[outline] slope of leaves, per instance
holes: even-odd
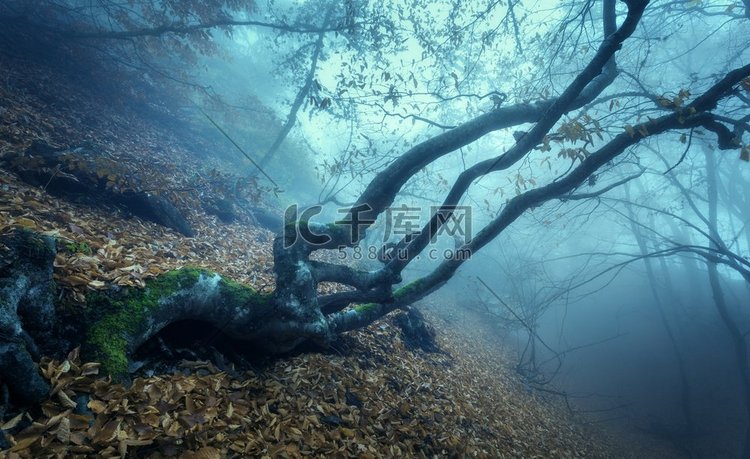
[[[170,270],[186,266],[205,267],[269,292],[274,286],[272,270],[271,233],[242,223],[228,225],[219,223],[215,217],[202,214],[200,219],[195,218],[196,238],[186,238],[171,230],[154,223],[134,218],[125,218],[112,209],[102,209],[65,201],[50,196],[40,189],[29,187],[7,172],[0,170],[0,231],[9,227],[24,227],[57,237],[59,250],[55,264],[55,277],[59,285],[80,302],[84,302],[86,291],[104,289],[110,284],[144,287],[145,280]]]
[[[129,389],[97,376],[98,364],[81,363],[75,350],[63,362],[43,361],[42,370],[53,386],[51,397],[43,406],[43,415],[32,421],[23,412],[2,427],[11,430],[22,423],[31,424],[13,435],[14,446],[6,453],[7,457],[51,457],[57,455],[97,455],[101,457],[123,457],[127,454],[143,457],[226,457],[230,456],[299,457],[465,456],[478,457],[604,457],[612,452],[597,443],[555,408],[526,392],[507,372],[507,363],[497,351],[453,330],[441,330],[439,344],[453,355],[413,353],[405,349],[391,319],[345,337],[339,344],[337,355],[307,354],[281,359],[262,371],[231,376],[206,361],[183,361],[180,373],[136,379]]]
[[[180,138],[185,132],[158,126],[108,99],[98,99],[71,82],[54,80],[43,67],[16,61],[8,61],[14,65],[2,66],[3,83],[0,87],[0,156],[15,155],[25,151],[35,142],[61,147],[94,145],[101,153],[104,173],[127,178],[142,191],[162,192],[179,206],[196,229],[197,237],[188,239],[158,225],[125,215],[119,209],[88,206],[84,203],[55,199],[39,188],[30,187],[8,172],[0,170],[0,227],[21,226],[58,237],[60,251],[56,263],[56,280],[79,301],[83,301],[86,290],[106,288],[107,283],[142,287],[145,279],[185,265],[205,267],[268,291],[273,288],[270,232],[246,225],[247,218],[227,226],[201,211],[201,193],[208,192],[218,195],[230,191],[222,188],[229,180],[228,168],[234,167],[202,153],[211,147],[193,138]]]

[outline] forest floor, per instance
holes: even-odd
[[[6,412],[0,423],[12,445],[0,457],[61,457],[65,456],[218,458],[223,457],[405,457],[671,457],[667,449],[640,450],[569,415],[562,402],[528,390],[513,372],[509,354],[496,332],[471,313],[451,310],[450,305],[432,308],[428,298],[420,307],[435,330],[441,352],[433,353],[407,348],[391,316],[364,329],[348,333],[332,348],[289,355],[239,369],[221,359],[183,358],[160,371],[142,371],[128,387],[98,375],[99,364],[82,362],[77,350],[67,350],[67,358],[41,360],[40,369],[54,388],[39,410]],[[204,267],[268,292],[274,288],[271,248],[272,234],[243,220],[228,225],[192,206],[190,196],[174,196],[197,233],[189,239],[165,227],[122,214],[121,210],[58,198],[28,185],[7,170],[0,170],[0,233],[18,226],[56,236],[60,242],[54,274],[62,295],[83,307],[85,294],[117,285],[140,287],[149,278],[183,266]],[[170,189],[187,189],[192,176],[223,168],[220,161],[195,155],[196,143],[189,146],[172,131],[91,93],[82,85],[65,80],[37,64],[4,57],[0,63],[0,156],[24,152],[35,140],[62,147],[92,144],[129,173],[139,175],[139,182]],[[211,348],[216,336],[202,336],[194,348]]]

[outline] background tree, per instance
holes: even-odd
[[[719,197],[720,183],[732,183],[719,180],[720,170],[728,168],[718,166],[724,161],[716,156],[708,144],[702,143],[702,161],[692,155],[685,157],[690,163],[668,170],[666,179],[654,182],[666,193],[677,191],[682,205],[661,208],[625,201],[626,211],[623,215],[629,220],[643,260],[646,264],[648,278],[663,322],[676,357],[682,388],[681,404],[685,419],[686,432],[673,432],[674,442],[689,442],[696,433],[696,424],[693,418],[690,384],[681,344],[672,325],[666,316],[664,302],[660,297],[671,298],[673,302],[678,297],[670,287],[670,269],[665,265],[664,257],[696,258],[706,264],[705,280],[710,286],[715,308],[730,340],[742,392],[743,406],[747,407],[748,367],[746,333],[742,330],[747,319],[745,311],[735,309],[727,300],[722,278],[733,273],[747,284],[748,279],[747,250],[737,243],[747,221],[746,215],[738,214],[732,202],[723,202]],[[652,258],[659,258],[659,269],[652,266]],[[657,152],[666,168],[670,164]],[[666,286],[657,280],[657,276],[666,279]],[[746,437],[743,455],[748,455]],[[649,196],[641,184],[642,196]],[[664,231],[665,226],[672,229],[672,233]],[[683,230],[675,231],[678,226]],[[726,270],[722,273],[719,266]]]
[[[657,46],[659,34],[670,32],[690,41],[679,49],[689,55],[697,37],[667,28],[665,17],[682,19],[709,12],[704,28],[716,31],[724,21],[747,21],[733,13],[715,20],[711,10],[686,11],[640,0],[573,3],[554,28],[535,23],[540,35],[533,41],[554,44],[526,57],[516,54],[526,49],[520,38],[524,15],[519,3],[462,9],[463,2],[453,2],[434,14],[378,4],[345,4],[343,10],[333,10],[327,19],[272,26],[273,30],[298,32],[315,37],[314,50],[301,66],[306,83],[316,67],[340,63],[324,50],[340,50],[344,57],[361,50],[379,66],[374,72],[368,60],[341,75],[353,82],[344,93],[363,91],[378,104],[338,104],[326,81],[294,86],[295,100],[309,85],[309,119],[326,117],[332,128],[341,118],[351,130],[361,133],[355,155],[350,136],[332,153],[319,153],[321,163],[334,165],[322,175],[328,177],[354,170],[373,171],[374,175],[356,174],[343,197],[334,192],[329,196],[352,203],[330,224],[318,222],[317,214],[300,209],[286,213],[274,243],[276,290],[268,297],[216,274],[197,270],[180,270],[155,279],[145,291],[93,298],[100,316],[82,325],[90,346],[112,373],[122,375],[127,369],[127,356],[166,325],[189,318],[215,324],[231,337],[252,342],[270,352],[284,352],[306,341],[329,345],[340,333],[367,325],[388,313],[418,301],[443,286],[467,260],[458,256],[435,261],[424,274],[404,284],[420,254],[425,255],[432,239],[455,217],[457,204],[486,201],[486,209],[473,223],[478,230],[457,249],[473,255],[504,234],[520,217],[552,201],[571,200],[573,195],[607,191],[622,182],[607,173],[639,156],[651,155],[644,147],[671,135],[687,137],[699,129],[711,136],[720,150],[737,150],[745,158],[743,120],[747,113],[750,70],[739,54],[727,58],[726,68],[661,82],[659,67],[676,51]],[[326,250],[356,249],[372,227],[408,194],[416,195],[428,188],[435,208],[417,234],[411,232],[396,243],[402,253],[373,270],[320,261],[311,255]],[[123,34],[136,41],[151,35],[193,33],[217,18],[208,13],[170,12],[155,22],[132,25],[122,22],[104,32],[60,18],[49,31],[58,36],[116,38]],[[424,74],[439,62],[436,80],[389,71],[400,48],[412,46],[424,54]],[[384,136],[382,142],[373,141],[367,122],[385,109],[384,117],[423,123],[423,130],[378,122],[372,130]],[[347,285],[350,289],[332,294],[318,293],[322,281]],[[409,85],[425,88],[427,102],[403,88]],[[361,22],[369,8],[378,13],[376,22]],[[505,26],[512,48],[497,43]],[[419,111],[437,101],[441,108],[432,114]],[[329,21],[340,29],[323,36]],[[164,21],[176,21],[179,29],[163,28]],[[408,112],[392,111],[409,99]],[[539,57],[551,59],[530,65],[525,60]],[[297,18],[310,17],[310,10],[301,9]],[[448,114],[437,122],[427,118],[444,113]],[[460,64],[467,71],[460,76],[454,68]],[[9,313],[11,329],[20,323]],[[398,64],[420,70],[416,63]],[[442,201],[433,197],[440,191],[445,192]],[[391,133],[402,129],[404,140]],[[299,116],[301,132],[308,129]],[[519,64],[509,74],[509,64]],[[236,25],[224,17],[224,25]],[[496,35],[486,33],[494,26]]]

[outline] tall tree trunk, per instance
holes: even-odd
[[[695,425],[692,412],[691,401],[691,389],[686,369],[685,360],[671,324],[668,319],[665,311],[663,297],[659,289],[651,258],[647,256],[649,252],[647,243],[640,229],[635,223],[635,217],[632,206],[628,205],[627,210],[630,221],[631,230],[641,253],[649,282],[649,286],[662,324],[664,328],[673,351],[678,371],[680,383],[680,405],[686,428],[684,432],[689,439],[695,431]],[[629,201],[629,185],[625,185],[625,190]],[[690,452],[689,446],[677,445]],[[655,227],[652,220],[649,227]],[[668,275],[665,269],[661,270]]]
[[[732,316],[726,303],[716,262],[711,259],[707,259],[709,281],[716,307],[721,319],[727,330],[735,353],[735,359],[739,374],[746,417],[745,433],[742,457],[746,459],[750,459],[750,363],[748,359],[747,343],[745,337]],[[717,186],[716,159],[713,153],[706,148],[704,152],[706,160],[709,234],[711,238],[710,242],[711,248],[717,248],[716,241],[720,241],[717,223]]]
[[[293,102],[286,121],[284,125],[271,146],[259,161],[259,167],[263,168],[271,161],[282,144],[292,129],[297,119],[297,114],[309,94],[314,82],[319,58],[323,48],[323,42],[325,34],[324,30],[328,25],[333,8],[329,7],[324,20],[321,31],[318,35],[311,58],[311,64],[303,85],[298,92]]]

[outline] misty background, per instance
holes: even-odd
[[[670,443],[687,457],[735,457],[743,444],[750,403],[743,394],[749,380],[746,337],[750,330],[750,226],[750,165],[735,154],[719,151],[709,133],[697,129],[648,140],[609,164],[572,195],[532,209],[472,258],[447,285],[420,303],[425,309],[433,305],[446,322],[453,314],[476,313],[494,325],[517,360],[516,370],[530,390],[562,400],[585,421]],[[117,55],[128,62],[126,75],[135,75],[131,94],[147,101],[142,108],[179,116],[175,129],[204,140],[212,148],[199,154],[206,162],[218,157],[217,167],[259,180],[272,207],[280,211],[291,205],[323,205],[320,222],[338,219],[379,170],[415,144],[507,101],[520,102],[556,95],[585,63],[601,38],[597,1],[579,19],[572,2],[515,2],[520,30],[495,27],[509,15],[507,8],[494,8],[483,2],[464,2],[458,15],[451,2],[373,2],[355,0],[344,2],[362,18],[373,19],[362,32],[282,34],[271,28],[239,27],[212,34],[213,52],[174,54],[129,52]],[[580,140],[575,149],[544,145],[510,169],[479,179],[460,203],[471,208],[471,225],[475,232],[497,214],[510,197],[563,176],[585,154],[577,147],[598,145],[607,137],[628,128],[625,119],[649,116],[653,96],[677,106],[707,87],[717,74],[749,59],[750,25],[731,10],[741,2],[654,2],[633,39],[618,53],[618,66],[638,73],[624,73],[597,103],[566,119],[556,132]],[[394,205],[418,208],[422,224],[466,166],[509,149],[519,133],[503,130],[486,136],[455,154],[442,158],[412,177]],[[332,2],[283,0],[257,3],[252,17],[323,26],[347,19]],[[364,250],[397,240],[397,233],[385,240],[386,222],[380,220],[363,244]],[[435,260],[424,259],[405,270],[405,283],[430,269]],[[240,154],[228,138],[260,162],[273,184]],[[456,247],[451,236],[434,241],[440,252]],[[5,2],[5,12],[22,9],[20,2]],[[73,15],[57,17],[61,26],[77,21]],[[106,69],[81,67],[92,76]]]

